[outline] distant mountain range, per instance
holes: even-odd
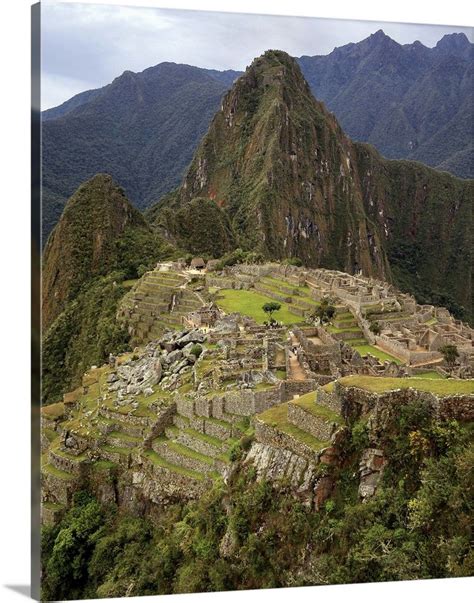
[[[43,234],[45,239],[59,218],[67,199],[82,182],[102,171],[111,174],[138,208],[145,209],[179,184],[198,144],[220,104],[223,95],[240,73],[235,71],[219,71],[169,63],[162,63],[138,73],[127,71],[103,88],[87,91],[75,96],[58,107],[43,112]],[[370,142],[386,157],[414,159],[464,177],[474,177],[473,155],[472,94],[473,78],[472,45],[464,34],[452,34],[443,37],[432,50],[417,42],[403,46],[379,31],[362,41],[337,48],[327,56],[301,57],[298,61],[314,95],[334,112],[346,132],[355,140]]]

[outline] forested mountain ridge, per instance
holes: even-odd
[[[231,70],[222,72],[169,63],[163,63],[137,74],[127,71],[107,86],[79,94],[57,107],[43,112],[43,234],[45,240],[59,217],[66,200],[83,181],[100,172],[110,173],[126,191],[127,195],[138,208],[146,208],[179,184],[197,146],[219,106],[223,95],[241,73]],[[314,95],[334,111],[343,128],[351,138],[372,143],[386,157],[415,159],[463,177],[472,177],[474,173],[472,151],[472,45],[463,34],[446,35],[432,50],[419,43],[400,45],[380,31],[360,42],[337,48],[327,56],[301,57],[298,61]]]
[[[89,95],[89,100],[60,117],[43,121],[43,234],[45,239],[59,218],[64,202],[81,183],[102,172],[109,173],[122,186],[136,207],[143,208],[177,185],[218,105],[227,85],[197,68],[169,63],[163,63],[138,74],[127,71],[104,88]]]

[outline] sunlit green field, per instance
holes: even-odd
[[[220,291],[217,301],[217,305],[223,309],[226,313],[238,312],[255,320],[257,323],[262,324],[269,318],[262,309],[263,304],[274,300],[262,294],[249,290],[224,289]],[[303,322],[303,318],[295,314],[288,309],[288,304],[281,302],[281,309],[273,314],[276,320],[286,325],[289,325]]]

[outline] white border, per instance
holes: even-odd
[[[2,122],[2,133],[0,149],[1,167],[1,218],[0,255],[2,259],[0,308],[1,434],[0,442],[1,482],[0,510],[1,528],[0,571],[0,599],[6,603],[25,600],[23,595],[4,585],[29,585],[29,519],[30,509],[29,478],[29,422],[30,418],[29,381],[29,260],[30,238],[29,215],[30,183],[29,172],[30,36],[30,0],[12,0],[1,4],[1,26],[0,45],[2,61],[1,77],[2,91],[0,98]],[[122,1],[101,0],[106,4],[214,10],[268,14],[279,14],[469,26],[474,26],[474,11],[466,0],[434,1],[398,0],[394,3],[377,0],[338,0],[337,4],[294,0],[240,0],[236,2],[209,1]],[[250,603],[270,600],[283,603],[293,596],[303,603],[325,598],[334,603],[345,601],[422,601],[467,600],[468,587],[473,585],[471,579],[327,587],[181,596],[178,601],[246,601]],[[156,601],[156,596],[129,599],[135,601]],[[176,596],[169,596],[166,601],[178,600]],[[108,599],[116,603],[122,599]]]

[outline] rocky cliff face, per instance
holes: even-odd
[[[145,243],[152,243],[154,237],[141,214],[129,202],[122,191],[107,174],[99,174],[81,186],[69,200],[60,220],[51,235],[45,248],[42,271],[42,308],[43,330],[47,329],[64,308],[66,303],[77,295],[83,285],[95,276],[104,275],[116,268],[123,268],[129,261],[123,255],[131,256],[134,252],[141,253]]]
[[[451,296],[470,311],[470,267],[469,252],[472,184],[411,162],[385,160],[371,146],[354,143],[345,135],[334,116],[314,98],[296,62],[284,52],[270,50],[254,61],[225,97],[221,107],[196,153],[180,189],[164,201],[156,221],[181,243],[199,210],[187,213],[189,222],[170,219],[174,213],[189,207],[198,198],[214,202],[217,212],[229,221],[233,234],[226,239],[228,249],[233,245],[259,251],[269,258],[280,259],[297,256],[308,266],[320,266],[377,276],[412,291]],[[213,253],[210,243],[201,253]]]

